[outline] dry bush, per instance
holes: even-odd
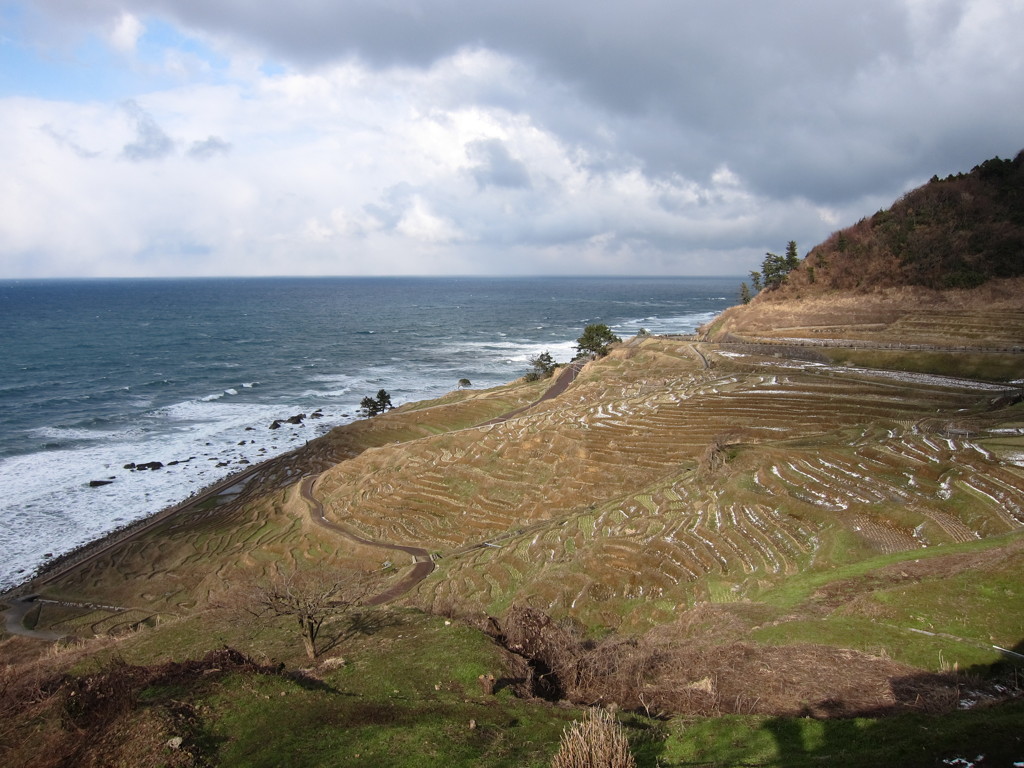
[[[492,632],[530,667],[526,683],[532,695],[590,705],[613,705],[654,716],[673,714],[712,716],[727,714],[806,715],[825,717],[875,716],[903,711],[945,712],[956,708],[961,681],[954,675],[925,673],[887,659],[855,651],[820,645],[764,646],[735,640],[735,633],[702,635],[684,619],[673,627],[660,627],[636,638],[612,635],[598,642],[588,641],[574,625],[556,621],[534,608],[514,607]],[[693,618],[698,627],[708,620],[707,611],[696,611]]]
[[[576,721],[564,731],[559,749],[551,763],[552,768],[636,768],[636,762],[629,750],[628,742],[622,729],[612,712],[596,708],[588,711],[582,722]]]
[[[41,718],[61,702],[63,681],[71,667],[94,654],[113,647],[116,641],[106,637],[54,644],[41,651],[38,641],[13,636],[0,644],[0,654],[6,662],[0,667],[0,764],[4,764],[8,749],[16,748],[22,740],[24,725],[36,718]],[[54,734],[47,732],[46,739],[60,740]],[[46,744],[40,746],[40,752],[47,753]]]
[[[718,473],[724,466],[727,460],[727,453],[725,449],[725,442],[723,438],[716,436],[713,440],[704,450],[698,459],[697,466],[697,477],[703,479],[707,479]]]
[[[0,765],[30,765],[34,767],[134,765],[143,768],[165,766],[172,768],[205,764],[201,717],[194,707],[178,699],[149,700],[140,704],[140,693],[148,687],[169,687],[190,690],[207,684],[215,675],[232,673],[274,675],[283,674],[280,666],[261,665],[237,651],[227,648],[206,654],[202,659],[148,666],[130,665],[118,656],[100,665],[94,673],[82,675],[60,672],[57,667],[19,670],[24,674],[16,674],[12,667],[0,670]],[[165,746],[169,736],[183,737],[179,748],[169,753]],[[289,676],[301,685],[313,683],[294,673]]]

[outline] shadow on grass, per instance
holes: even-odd
[[[662,723],[632,715],[626,715],[621,721],[626,730],[630,746],[630,750],[636,761],[637,768],[661,768],[663,755],[665,751],[666,734]]]
[[[370,610],[351,613],[340,626],[338,631],[322,639],[318,646],[319,654],[324,654],[338,647],[347,641],[358,635],[371,636],[387,628],[402,625],[402,620],[397,615],[389,611],[379,611]]]
[[[960,676],[948,676],[951,684],[945,700],[912,700],[918,691],[935,690],[934,674],[924,674],[893,680],[891,685],[898,702],[889,712],[876,710],[863,712],[852,718],[812,719],[808,708],[805,717],[778,717],[767,720],[762,727],[774,739],[779,768],[800,768],[828,763],[850,766],[897,765],[905,766],[966,765],[1010,765],[1024,758],[1024,736],[1019,727],[1024,709],[1024,640],[1011,649],[1004,651],[1002,660],[991,665],[973,667]],[[898,707],[903,710],[901,714],[890,714]],[[908,705],[918,710],[906,712]]]

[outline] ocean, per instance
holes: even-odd
[[[386,388],[395,404],[435,397],[457,388],[464,377],[477,389],[503,384],[528,372],[530,359],[547,350],[561,363],[573,357],[574,342],[588,323],[605,323],[624,338],[643,328],[653,333],[689,333],[737,300],[738,278],[226,278],[212,279],[0,281],[0,591],[16,585],[48,559],[180,501],[244,466],[283,453],[358,416],[359,400]],[[271,422],[319,410],[324,416],[270,430]],[[124,465],[160,462],[163,468],[133,471]]]

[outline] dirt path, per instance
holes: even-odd
[[[313,522],[353,542],[372,547],[406,553],[412,557],[413,567],[402,579],[383,592],[366,601],[366,605],[380,605],[391,601],[404,594],[434,571],[435,566],[429,552],[422,548],[376,541],[356,535],[343,526],[325,518],[323,504],[312,494],[317,477],[307,477],[302,480],[300,487],[301,497],[310,504],[310,514]]]
[[[691,343],[689,347],[700,359],[702,363],[704,369],[707,370],[711,368],[711,366],[706,356],[701,352],[696,343]]]
[[[21,597],[7,598],[11,606],[5,612],[5,629],[6,633],[43,640],[54,641],[61,639],[64,635],[55,632],[31,630],[24,626],[24,619],[36,605],[35,596]]]
[[[566,366],[553,383],[538,400],[497,417],[479,426],[499,424],[523,413],[541,403],[554,398],[565,392],[568,387],[578,376],[586,362],[573,362]]]

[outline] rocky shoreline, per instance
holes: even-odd
[[[65,571],[82,563],[162,522],[172,516],[221,495],[243,482],[248,486],[248,481],[261,474],[271,475],[276,466],[294,459],[300,449],[293,449],[287,452],[241,469],[181,500],[150,515],[131,522],[60,554],[48,558],[31,572],[23,581],[0,593],[0,600],[30,594],[35,587],[54,579]],[[161,462],[152,462],[147,466],[134,465],[135,470],[146,469],[153,470],[161,468],[152,466]]]

